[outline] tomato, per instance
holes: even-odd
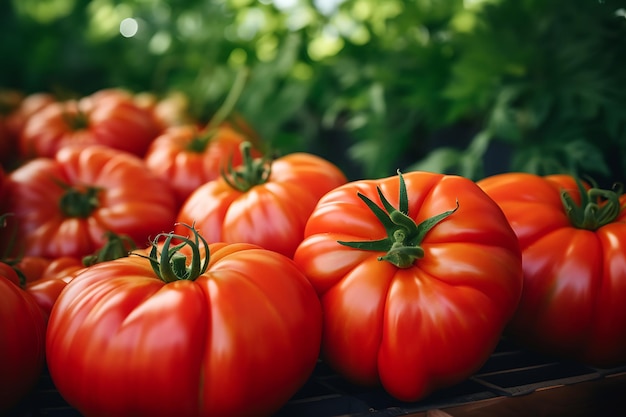
[[[234,106],[244,87],[248,71],[242,71],[237,76],[224,102],[205,126],[201,126],[194,120],[180,124],[182,109],[188,109],[188,102],[185,95],[172,95],[158,102],[153,108],[156,119],[169,126],[151,145],[144,158],[149,168],[163,178],[168,180],[177,194],[181,206],[192,192],[202,185],[217,178],[230,166],[238,166],[244,161],[239,147],[246,141],[250,142],[253,148],[258,146],[257,134],[234,111]],[[248,150],[254,158],[262,154],[256,149]],[[169,119],[164,118],[164,108],[169,115]]]
[[[45,344],[45,320],[44,315],[33,298],[19,287],[17,273],[7,264],[0,262],[0,414],[14,406],[28,394],[34,387],[43,369],[45,356],[44,350]]]
[[[29,118],[40,111],[49,104],[56,102],[58,101],[53,94],[43,92],[27,94],[7,117],[7,123],[12,134],[16,137],[16,141],[21,135],[22,130]]]
[[[317,362],[321,332],[321,308],[315,292],[306,278],[289,258],[250,244],[208,243],[194,232],[194,237],[188,239],[168,233],[164,242],[157,236],[148,258],[136,255],[91,266],[72,280],[60,295],[52,311],[47,334],[47,356],[50,375],[61,395],[85,416],[265,416],[277,411],[308,379]],[[188,249],[171,246],[172,238],[181,238]]]
[[[178,224],[193,224],[209,241],[240,242],[252,243],[291,257],[303,236],[305,223],[320,197],[335,187],[344,184],[347,180],[344,174],[332,163],[315,155],[306,153],[295,153],[281,157],[266,163],[264,158],[251,158],[249,143],[243,143],[242,150],[244,161],[242,166],[231,170],[230,174],[211,181],[199,187],[191,194],[178,213]],[[178,226],[177,233],[184,234],[183,226]]]
[[[523,173],[506,173],[488,177],[478,182],[479,186],[500,205],[519,239],[523,259],[524,289],[518,309],[509,327],[509,334],[522,344],[547,354],[570,358],[598,366],[612,366],[626,363],[626,243],[626,196],[619,192],[579,186],[574,177],[567,175],[540,176]]]
[[[187,95],[179,91],[172,91],[164,97],[159,97],[153,93],[149,92],[143,92],[135,95],[135,102],[141,106],[150,110],[162,130],[166,130],[168,127],[193,124],[196,120],[190,113],[189,99]]]
[[[334,189],[321,198],[307,223],[303,240],[296,250],[294,260],[312,283],[321,299],[324,321],[322,356],[336,371],[355,384],[369,386],[380,385],[393,396],[401,400],[417,401],[437,389],[461,382],[481,367],[493,351],[507,322],[513,313],[521,293],[521,256],[516,237],[499,207],[471,181],[462,177],[415,171],[387,178],[353,181]]]
[[[20,136],[20,151],[23,158],[44,157],[54,157],[55,153],[64,146],[70,144],[100,144],[131,153],[138,156],[143,156],[152,140],[157,136],[160,130],[150,111],[141,107],[134,102],[131,95],[121,92],[105,90],[74,100],[59,101],[46,106],[27,120]]]
[[[45,260],[44,267],[40,270],[38,275],[27,276],[27,281],[25,289],[35,300],[48,318],[52,308],[60,293],[76,274],[84,269],[81,259],[65,256],[53,260],[37,257],[28,257],[25,259],[36,259]],[[16,267],[21,268],[24,262],[20,262]]]
[[[120,236],[108,231],[106,242],[96,252],[81,259],[65,256],[43,262],[36,257],[25,257],[15,266],[26,275],[26,291],[31,294],[48,317],[60,293],[72,279],[86,268],[100,262],[104,262],[128,256],[129,252],[136,249],[135,243],[126,236]],[[24,263],[33,263],[33,258],[35,264],[39,264],[39,268],[29,273],[25,271]]]
[[[8,176],[7,186],[10,197],[7,212],[14,213],[18,239],[17,245],[25,255],[53,258],[67,256],[80,258],[96,251],[105,243],[108,231],[129,236],[137,246],[145,246],[151,237],[165,230],[171,229],[176,217],[177,208],[173,192],[167,183],[150,172],[142,159],[126,152],[103,146],[95,145],[85,147],[76,145],[62,149],[54,158],[36,158],[18,168]]]
[[[188,196],[200,186],[219,177],[227,167],[229,160],[232,165],[237,166],[243,162],[239,146],[248,139],[228,124],[224,123],[215,129],[198,128],[195,124],[190,124],[171,127],[167,129],[153,141],[144,158],[148,167],[160,177],[169,181],[176,193],[180,206],[184,203]],[[259,156],[260,152],[254,151],[253,156]]]

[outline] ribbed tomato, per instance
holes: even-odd
[[[70,282],[57,300],[49,321],[46,350],[50,374],[61,395],[84,415],[95,417],[100,416],[269,416],[280,408],[306,381],[316,365],[321,335],[321,308],[314,290],[304,275],[288,257],[250,244],[208,244],[194,232],[194,237],[186,238],[169,234],[153,246],[147,258],[135,255],[89,267]],[[182,242],[185,247],[171,246],[172,238]]]
[[[332,189],[345,183],[347,179],[340,169],[327,160],[309,153],[294,153],[269,161],[264,158],[253,158],[251,154],[251,145],[245,141],[242,145],[243,162],[241,166],[232,168],[229,174],[222,176],[199,187],[191,194],[179,211],[177,222],[183,224],[193,224],[209,241],[240,242],[252,243],[291,257],[303,236],[305,224],[320,197]],[[184,234],[183,226],[178,226],[177,233]]]
[[[68,256],[65,256],[54,259],[50,259],[41,257],[27,257],[21,260],[15,267],[26,275],[26,282],[25,291],[31,295],[46,315],[48,317],[58,296],[65,287],[79,271],[83,270],[84,266],[81,260],[77,258]]]
[[[321,198],[307,223],[303,241],[296,250],[294,260],[313,284],[322,302],[324,322],[322,357],[336,370],[352,382],[362,385],[380,385],[392,395],[402,400],[417,400],[437,389],[461,382],[478,369],[491,354],[517,305],[522,288],[521,257],[516,237],[499,207],[471,181],[462,177],[422,172],[410,172],[403,175],[374,180],[358,180],[334,189]]]
[[[135,103],[132,96],[122,91],[110,90],[103,90],[76,100],[59,101],[47,105],[35,114],[30,116],[23,127],[20,138],[20,153],[23,158],[46,157],[53,157],[58,150],[67,145],[74,144],[100,144],[131,153],[138,156],[143,156],[151,142],[160,132],[159,126],[150,111]]]
[[[18,274],[10,266],[0,261],[0,415],[14,406],[32,390],[40,377],[45,361],[45,316],[33,298],[20,287]]]
[[[157,177],[146,166],[143,160],[126,152],[99,145],[85,146],[67,146],[58,152],[55,158],[35,158],[9,174],[7,182],[8,212],[12,213],[18,232],[17,250],[26,255],[41,256],[51,258],[70,256],[79,258],[93,253],[105,244],[108,232],[129,236],[139,248],[146,245],[151,237],[165,230],[170,230],[175,220],[177,207],[174,195],[168,183]]]
[[[522,253],[524,277],[524,289],[520,304],[509,328],[510,335],[527,346],[552,355],[571,358],[597,366],[613,366],[626,363],[626,197],[619,186],[613,190],[603,190],[583,185],[570,175],[550,175],[545,177],[524,173],[508,173],[491,176],[478,182],[479,186],[498,203],[518,236]]]
[[[204,184],[219,177],[228,166],[229,162],[234,166],[242,164],[242,156],[239,148],[248,138],[229,124],[224,123],[214,129],[200,128],[193,124],[174,126],[167,129],[152,142],[144,158],[149,169],[165,180],[169,182],[176,193],[178,202],[181,206],[191,193]],[[254,149],[253,156],[259,156],[260,152]]]

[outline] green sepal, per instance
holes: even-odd
[[[565,190],[562,191],[560,196],[565,211],[573,227],[583,229],[594,231],[607,224],[611,223],[616,220],[624,208],[620,203],[620,197],[623,193],[623,184],[619,183],[614,184],[611,190],[598,189],[596,184],[592,182],[592,187],[587,190],[582,182],[579,178],[575,178],[581,201],[580,205],[576,204],[571,194]]]
[[[458,210],[459,204],[457,199],[455,208],[422,221],[418,226],[408,214],[408,196],[404,179],[402,175],[398,170],[400,184],[399,191],[399,205],[398,209],[392,206],[379,187],[376,188],[381,202],[382,208],[365,195],[358,193],[357,195],[370,209],[386,230],[387,237],[379,240],[369,241],[337,241],[342,245],[357,249],[383,252],[387,254],[377,259],[387,261],[401,268],[411,267],[417,259],[421,259],[424,255],[424,250],[420,246],[427,233],[437,224]]]
[[[152,243],[149,256],[133,253],[149,260],[152,268],[157,276],[167,283],[183,280],[194,280],[206,272],[210,261],[208,243],[193,227],[183,224],[192,231],[194,239],[172,233],[162,233],[156,236]],[[188,245],[191,250],[191,259],[188,267],[187,262],[188,257],[179,250]],[[158,250],[158,243],[163,236],[165,239],[161,251]],[[203,260],[200,250],[200,243],[205,249],[206,255]],[[173,240],[182,241],[173,246]]]

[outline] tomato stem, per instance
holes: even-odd
[[[62,113],[62,117],[65,122],[69,128],[73,131],[78,131],[87,129],[89,126],[89,120],[85,112],[81,110],[78,102],[74,100],[63,103],[64,109]]]
[[[387,233],[387,237],[379,240],[371,241],[337,241],[342,245],[362,250],[385,251],[385,255],[378,257],[379,261],[385,260],[400,268],[410,268],[417,259],[424,258],[424,249],[420,246],[426,234],[437,224],[455,212],[460,207],[457,199],[455,208],[444,212],[423,221],[418,225],[408,214],[408,199],[406,187],[402,174],[398,171],[400,184],[399,191],[399,208],[393,208],[378,186],[377,190],[383,209],[365,195],[358,193],[358,197],[367,205],[384,227]]]
[[[134,254],[147,258],[149,260],[154,271],[157,276],[167,283],[174,282],[180,280],[195,280],[207,270],[209,262],[209,251],[208,244],[204,238],[196,231],[194,227],[182,224],[193,232],[193,240],[184,236],[171,233],[162,233],[156,236],[151,245],[151,250],[149,256],[146,256],[135,253]],[[190,259],[180,250],[187,245],[191,251]],[[157,245],[162,237],[166,237],[160,252]],[[200,249],[201,242],[205,250],[205,255],[203,259]],[[175,245],[171,243],[176,239],[182,242]]]
[[[595,185],[587,190],[581,181],[577,178],[575,178],[581,200],[580,206],[576,203],[570,193],[565,190],[561,191],[561,199],[565,210],[572,225],[577,228],[595,231],[601,227],[614,221],[619,215],[624,208],[620,203],[620,197],[623,193],[623,184],[614,184],[613,189],[609,190],[599,189]]]
[[[111,231],[107,231],[105,234],[106,240],[105,244],[93,254],[83,257],[82,261],[83,265],[87,266],[128,256],[130,252],[136,248],[135,242],[128,235],[119,235]]]
[[[271,174],[271,160],[267,157],[254,158],[252,155],[252,143],[245,141],[240,144],[240,149],[242,156],[242,164],[234,169],[231,158],[226,168],[222,173],[222,177],[226,183],[234,189],[245,192],[257,185],[265,184],[269,179]]]
[[[60,180],[56,179],[55,182],[66,191],[61,197],[59,201],[59,207],[64,216],[68,218],[88,218],[94,210],[99,207],[100,203],[98,196],[102,188],[93,186],[73,187],[64,183]]]

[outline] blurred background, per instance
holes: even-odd
[[[609,0],[152,0],[5,0],[0,2],[0,89],[14,89],[26,94],[47,91],[63,99],[84,95],[109,87],[122,87],[135,92],[150,92],[162,97],[179,91],[189,98],[193,115],[207,121],[225,98],[240,68],[249,67],[248,81],[236,107],[265,143],[283,154],[298,151],[314,152],[338,164],[351,179],[394,175],[397,170],[421,169],[462,175],[476,179],[502,171],[524,171],[542,174],[566,172],[589,176],[601,183],[626,180],[626,2]]]

